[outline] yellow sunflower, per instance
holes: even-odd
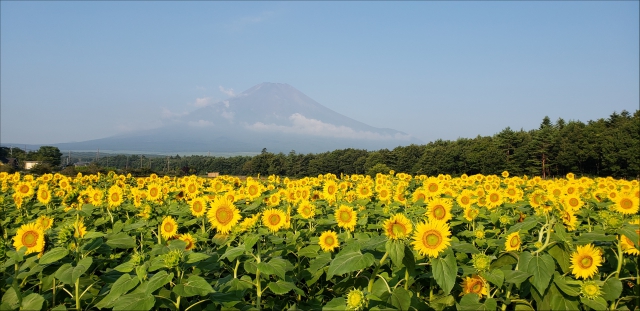
[[[253,201],[262,195],[262,186],[257,182],[253,180],[249,180],[251,181],[247,181],[245,188],[249,200]]]
[[[112,208],[117,207],[121,205],[123,200],[124,200],[124,194],[123,196],[124,191],[119,187],[116,185],[114,185],[109,188],[109,191],[107,195],[107,200],[109,208]]]
[[[444,198],[433,198],[432,200],[428,201],[427,206],[427,211],[426,215],[428,216],[429,220],[433,220],[445,222],[452,218],[451,210],[452,206],[452,200]]]
[[[584,203],[581,199],[577,193],[576,193],[572,195],[568,195],[561,199],[562,204],[566,211],[567,210],[578,211],[584,204]]]
[[[161,234],[163,238],[168,239],[173,238],[177,233],[178,226],[177,223],[171,216],[168,216],[163,219],[163,221],[161,225]]]
[[[207,212],[207,216],[210,222],[213,227],[217,228],[218,232],[225,234],[229,232],[233,226],[234,226],[239,222],[242,217],[232,201],[229,200],[225,197],[221,197],[214,201],[211,205],[211,209]]]
[[[486,207],[491,210],[492,209],[497,207],[503,204],[504,198],[501,192],[496,190],[489,190],[486,195]]]
[[[640,252],[633,241],[624,235],[621,235],[620,238],[621,247],[624,253],[626,254],[633,255],[637,256],[640,255]]]
[[[152,183],[148,185],[147,191],[147,195],[146,199],[152,201],[160,201],[162,198],[163,194],[162,189],[160,185],[155,183]]]
[[[45,215],[41,215],[36,221],[36,224],[44,231],[45,231],[52,227],[53,223],[53,219]]]
[[[425,190],[420,187],[414,191],[412,195],[412,199],[413,203],[415,203],[421,200],[423,201],[423,202],[427,200],[427,195]]]
[[[285,224],[286,220],[286,216],[284,212],[280,210],[276,209],[269,209],[264,211],[262,218],[263,223],[271,232],[276,232],[282,228]]]
[[[198,182],[194,180],[189,180],[191,181],[188,181],[183,189],[187,196],[192,197],[192,198],[197,196],[199,192],[199,186]]]
[[[52,198],[51,193],[47,184],[43,184],[38,188],[37,195],[37,200],[41,203],[45,205],[49,203],[50,202]]]
[[[473,193],[469,190],[465,189],[456,197],[456,201],[461,207],[466,209],[471,207],[473,203],[473,198],[472,200]]]
[[[385,235],[389,238],[395,240],[407,237],[411,233],[413,229],[411,221],[402,214],[396,214],[384,222],[383,227],[385,231]]]
[[[363,292],[357,289],[352,289],[347,295],[347,299],[346,303],[347,307],[347,310],[352,310],[356,311],[360,310],[365,306],[366,302],[365,297]]]
[[[510,234],[507,236],[505,244],[506,251],[519,251],[521,247],[521,238],[520,236],[519,231]]]
[[[443,189],[441,182],[438,178],[433,177],[429,177],[423,184],[424,185],[423,187],[428,197],[433,197],[438,196],[442,193]]]
[[[14,188],[14,190],[15,194],[16,194],[22,198],[28,198],[32,197],[34,193],[34,189],[30,182],[19,182]]]
[[[424,223],[418,224],[414,235],[412,244],[415,250],[419,252],[422,256],[438,257],[439,253],[444,251],[450,243],[451,239],[449,237],[451,234],[450,228],[448,224],[444,222],[430,220],[430,221]]]
[[[469,221],[471,222],[472,221],[479,215],[480,211],[478,209],[471,207],[469,207],[464,209],[464,218]]]
[[[250,217],[247,217],[243,219],[239,226],[240,231],[244,232],[250,229],[258,222],[260,215],[260,213],[257,213]]]
[[[267,201],[267,205],[271,207],[275,207],[279,205],[281,200],[280,195],[279,193],[275,193],[268,197]]]
[[[352,232],[355,228],[357,217],[356,213],[352,207],[346,205],[342,205],[335,211],[335,218],[337,222],[339,227],[344,228]]]
[[[325,199],[331,202],[335,200],[336,193],[338,192],[338,186],[336,182],[332,180],[327,180],[324,185],[323,190],[323,194]]]
[[[73,225],[74,231],[74,237],[78,238],[82,238],[86,234],[87,230],[84,224],[82,219],[79,219],[75,221]]]
[[[623,192],[618,195],[614,201],[615,205],[614,206],[615,210],[623,214],[632,215],[637,214],[639,210],[639,201],[638,197],[634,196],[629,192]]]
[[[356,188],[356,192],[358,199],[368,199],[372,196],[373,192],[372,193],[371,185],[363,182],[363,183],[358,184]]]
[[[568,231],[573,231],[575,230],[578,223],[577,221],[577,217],[575,216],[575,212],[572,210],[561,211],[562,217],[563,223],[564,223]]]
[[[302,201],[299,205],[297,211],[303,218],[308,219],[314,217],[315,213],[315,206],[311,203],[308,201]]]
[[[326,231],[321,234],[321,235],[319,239],[319,245],[321,246],[322,250],[326,252],[330,252],[334,250],[335,248],[339,247],[339,241],[337,235],[334,231]]]
[[[185,245],[185,250],[190,250],[194,248],[195,246],[196,240],[191,234],[187,233],[188,234],[184,234],[180,235],[179,239],[187,243],[186,247]]]
[[[489,289],[487,284],[481,276],[475,274],[470,277],[465,277],[460,286],[462,286],[462,294],[465,295],[471,293],[477,294],[481,299],[483,294],[485,296],[489,295]]]
[[[14,238],[14,242],[13,244],[17,251],[23,247],[23,246],[27,248],[26,254],[43,251],[45,242],[44,239],[44,233],[41,227],[40,227],[34,222],[22,225],[18,230]]]
[[[598,272],[598,268],[602,263],[602,259],[600,250],[596,249],[592,244],[588,244],[583,246],[577,246],[576,252],[571,255],[571,263],[572,273],[578,278],[584,278],[582,279],[590,278]]]
[[[379,202],[387,204],[390,202],[392,194],[391,190],[387,187],[386,186],[382,186],[377,190],[378,194],[377,199],[378,197]]]
[[[198,217],[202,216],[206,213],[207,209],[207,203],[204,197],[200,197],[193,199],[190,203],[190,210],[192,214],[194,217]]]

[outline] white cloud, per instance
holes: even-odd
[[[206,97],[202,98],[197,98],[194,104],[194,106],[199,108],[208,106],[212,104],[213,104],[213,99],[210,97]]]
[[[226,111],[226,110],[222,112],[221,116],[226,119],[230,121],[233,121],[234,117],[234,112]]]
[[[293,133],[327,137],[372,140],[409,140],[411,136],[398,133],[394,135],[376,133],[369,131],[358,131],[346,126],[339,126],[332,124],[323,122],[319,120],[306,118],[302,114],[296,113],[290,116],[291,126],[271,124],[265,124],[260,121],[246,127],[249,129],[259,131],[269,131],[287,133]]]
[[[189,126],[196,127],[210,127],[214,125],[211,121],[204,120],[200,119],[202,120],[194,121],[189,121],[188,124]]]
[[[225,87],[219,86],[219,90],[223,93],[230,97],[234,97],[235,95],[235,93],[233,89],[230,88],[228,89],[223,88]]]
[[[183,112],[179,113],[173,112],[166,108],[162,108],[162,110],[161,112],[162,118],[167,119],[176,118],[188,115],[188,112]]]

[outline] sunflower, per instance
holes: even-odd
[[[332,231],[326,231],[321,234],[321,235],[319,239],[319,245],[321,246],[322,250],[326,252],[330,252],[334,250],[335,248],[339,247],[339,241],[336,232]]]
[[[308,201],[302,201],[299,205],[297,211],[303,218],[308,219],[314,217],[315,213],[315,206]]]
[[[503,178],[508,178],[509,176],[509,172],[505,170],[505,171],[502,172],[501,175]]]
[[[168,239],[174,237],[177,233],[178,226],[176,221],[170,216],[168,216],[163,219],[163,221],[161,225],[161,234],[163,238]]]
[[[392,194],[391,190],[387,187],[386,186],[382,186],[376,191],[378,192],[378,196],[377,197],[379,202],[388,204],[390,201]]]
[[[429,177],[424,183],[423,187],[428,197],[434,197],[439,195],[442,193],[443,189],[441,182],[438,178],[433,177]]]
[[[42,228],[38,226],[35,222],[22,225],[18,230],[14,238],[14,242],[13,244],[16,250],[20,250],[23,246],[27,248],[26,254],[43,251],[44,247],[44,233]]]
[[[639,242],[634,242],[630,239],[627,237],[623,235],[620,236],[620,241],[622,249],[624,253],[637,256],[640,255],[640,251],[638,247]],[[640,219],[636,219],[636,220],[630,222],[630,224],[634,224],[636,225],[640,224]],[[636,230],[636,233],[640,234],[640,230]]]
[[[74,231],[74,237],[79,238],[83,238],[87,231],[82,219],[79,219],[75,221],[73,225]]]
[[[373,192],[372,193],[371,185],[368,183],[364,183],[364,182],[359,184],[356,188],[356,192],[358,199],[368,199],[372,196]]]
[[[412,195],[412,199],[413,203],[417,203],[418,201],[422,200],[423,202],[427,200],[427,196],[426,191],[422,188],[419,187],[414,191]]]
[[[574,194],[572,195],[568,195],[561,199],[561,202],[565,210],[578,211],[584,204],[584,203],[581,199],[578,194]]]
[[[402,214],[396,214],[384,222],[383,227],[385,231],[385,235],[390,239],[395,240],[407,237],[413,229],[411,221]]]
[[[434,220],[446,222],[452,218],[451,210],[452,206],[452,200],[443,198],[434,198],[427,203],[427,209],[428,209],[426,214],[430,220]]]
[[[418,224],[413,238],[415,242],[412,242],[414,249],[424,256],[438,257],[439,253],[444,251],[450,243],[450,237],[451,233],[449,225],[444,222],[431,220],[424,223]]]
[[[262,218],[263,223],[271,232],[276,232],[284,226],[286,221],[286,216],[284,212],[280,210],[276,209],[269,209],[264,211]]]
[[[620,193],[614,201],[615,205],[614,206],[615,210],[623,214],[631,215],[633,214],[637,214],[639,210],[639,201],[638,197],[634,196],[629,192],[623,192],[625,193]]]
[[[480,211],[478,209],[470,207],[464,209],[464,218],[467,220],[471,222],[472,221],[478,216]]]
[[[473,200],[472,198],[473,194],[470,190],[465,189],[456,197],[456,201],[461,207],[466,209],[471,207]]]
[[[505,244],[506,251],[519,251],[521,247],[521,238],[519,232],[519,231],[512,233],[507,236]]]
[[[205,198],[203,197],[199,197],[194,199],[190,202],[190,209],[191,213],[194,217],[198,217],[202,216],[206,213],[207,207],[207,203]]]
[[[242,217],[237,209],[232,202],[225,197],[221,197],[214,201],[211,205],[211,209],[207,212],[207,216],[210,222],[213,227],[217,228],[218,232],[225,234],[229,232],[233,226],[237,224]]]
[[[602,263],[602,259],[600,250],[596,249],[592,244],[588,244],[583,246],[577,246],[577,250],[571,256],[571,263],[572,273],[578,278],[584,278],[582,279],[590,278],[598,272],[598,268]]]
[[[14,188],[14,192],[19,196],[23,198],[28,198],[32,197],[34,193],[34,189],[30,182],[19,182]]]
[[[503,204],[504,198],[501,192],[496,190],[491,190],[487,192],[486,197],[486,207],[490,210],[499,206]]]
[[[37,195],[37,200],[41,203],[45,205],[49,203],[50,202],[52,198],[51,193],[47,184],[43,184],[38,188]]]
[[[199,191],[199,184],[194,180],[189,180],[183,189],[187,196],[191,197],[195,197],[198,195]]]
[[[53,223],[53,219],[45,215],[41,215],[36,221],[36,224],[44,231],[45,231],[52,227]]]
[[[263,191],[261,186],[258,182],[251,180],[247,182],[245,188],[249,200],[253,201],[262,195],[262,191]],[[222,187],[222,183],[219,183],[221,188]]]
[[[161,200],[163,194],[162,189],[159,184],[153,183],[152,183],[148,185],[147,191],[147,195],[146,199],[152,201],[157,201]]]
[[[196,239],[188,233],[186,234],[184,234],[180,235],[179,240],[186,242],[185,250],[190,250],[194,248],[195,247]]]
[[[562,217],[563,223],[564,223],[568,231],[572,231],[576,230],[576,227],[578,223],[577,221],[577,217],[575,216],[575,212],[572,210],[567,210],[562,212],[561,211]]]
[[[117,207],[121,205],[123,201],[123,189],[116,185],[114,185],[109,188],[108,193],[108,197],[107,199],[109,208],[113,208]]]
[[[261,214],[257,213],[250,217],[245,217],[239,226],[240,231],[242,232],[246,231],[251,228],[258,222],[260,215]]]
[[[339,227],[344,228],[352,232],[355,228],[357,217],[356,212],[349,206],[345,205],[341,205],[335,212],[335,217],[337,221]]]
[[[488,294],[488,287],[484,279],[478,275],[472,275],[472,277],[465,277],[461,286],[463,289],[463,294],[474,293],[481,297],[484,295],[487,296]]]
[[[600,289],[600,286],[594,281],[584,281],[581,286],[580,293],[585,297],[591,300],[598,298],[602,293]]]
[[[360,290],[356,289],[352,289],[347,295],[347,300],[346,302],[347,310],[353,310],[355,311],[360,310],[364,307],[366,302],[365,299],[364,293]]]
[[[267,201],[267,205],[271,207],[275,207],[279,205],[281,200],[280,195],[279,193],[275,193],[268,197]]]
[[[325,182],[323,189],[323,194],[325,199],[329,201],[334,201],[335,199],[336,194],[338,191],[338,186],[336,182],[332,180],[329,180]]]

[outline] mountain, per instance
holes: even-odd
[[[83,142],[56,144],[62,150],[124,150],[141,152],[184,153],[209,152],[259,152],[264,148],[272,152],[288,152],[292,150],[301,153],[314,153],[346,148],[355,148],[373,150],[385,148],[394,148],[400,145],[417,144],[423,143],[408,134],[391,129],[373,127],[340,114],[323,106],[288,84],[276,83],[262,83],[226,100],[198,109],[186,115],[174,119],[159,128]]]

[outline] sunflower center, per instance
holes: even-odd
[[[515,189],[509,189],[507,193],[511,196],[514,196],[515,194]]]
[[[472,292],[477,293],[479,293],[482,289],[482,285],[479,283],[477,282],[473,284],[472,288]]]
[[[586,269],[592,266],[593,262],[593,259],[589,256],[585,256],[580,260],[580,264],[581,268]]]
[[[392,230],[393,234],[398,236],[402,236],[406,235],[406,228],[403,224],[399,223],[394,223],[392,226]]]
[[[577,207],[579,203],[578,199],[576,198],[571,198],[569,201],[570,206],[575,207]]]
[[[94,201],[98,201],[100,200],[100,196],[97,192],[93,197]]]
[[[29,192],[29,186],[25,185],[22,185],[19,190],[20,190],[21,193],[25,194]]]
[[[432,184],[429,184],[428,189],[430,192],[436,192],[438,189],[438,185],[434,183],[430,183]]]
[[[42,191],[41,193],[41,197],[46,200],[47,198],[48,200],[49,195],[50,194],[46,191]]]
[[[491,202],[496,203],[499,199],[499,195],[495,193],[492,193],[489,198]]]
[[[516,247],[520,245],[520,238],[518,236],[514,236],[510,241],[510,246],[512,247]]]
[[[270,224],[273,226],[278,225],[280,223],[281,217],[279,215],[275,214],[271,215],[270,215],[268,219]]]
[[[589,284],[584,287],[585,294],[592,296],[597,294],[598,293],[598,289],[597,285],[593,284]]]
[[[620,201],[620,207],[623,209],[631,209],[633,206],[633,204],[631,200],[627,198],[625,198]]]
[[[575,192],[575,188],[571,187],[567,189],[567,193],[569,194],[573,194]]]
[[[446,216],[446,212],[445,208],[441,205],[438,205],[434,207],[433,214],[434,215],[436,219],[442,219]]]
[[[220,224],[225,225],[231,221],[233,213],[228,207],[220,207],[216,212],[216,216],[217,220]]]
[[[311,213],[311,208],[309,206],[305,206],[302,210],[303,211],[303,215],[310,215]]]
[[[194,184],[190,184],[188,187],[188,190],[190,193],[194,193],[196,190],[196,186]]]
[[[425,194],[421,193],[419,193],[416,198],[418,199],[416,200],[426,200],[426,198]]]
[[[440,245],[442,240],[442,236],[441,235],[438,231],[434,230],[429,230],[428,232],[427,230],[423,236],[423,244],[427,247],[433,249],[434,249]]]
[[[388,195],[388,191],[385,189],[384,189],[380,191],[380,197],[382,198],[386,198]]]
[[[341,211],[340,214],[340,220],[343,222],[349,222],[351,219],[351,214],[347,211]]]
[[[150,190],[150,194],[152,197],[156,197],[158,194],[158,190],[157,188],[153,188]]]
[[[21,241],[22,239],[22,244],[28,248],[32,248],[32,247],[36,246],[39,235],[37,232],[33,231],[28,231],[23,234]]]
[[[327,236],[324,241],[325,244],[329,246],[333,245],[335,241],[333,237],[331,236]]]
[[[193,205],[193,209],[195,212],[199,212],[202,211],[202,206],[201,202],[197,201],[196,202],[195,201]]]
[[[168,222],[164,224],[163,228],[165,232],[172,232],[174,228],[173,224],[169,222]]]
[[[119,194],[117,193],[113,193],[111,196],[111,200],[114,202],[118,202],[119,200]]]
[[[254,185],[253,185],[249,187],[249,194],[252,196],[256,195],[258,191],[257,187]]]
[[[335,193],[336,191],[336,187],[332,185],[328,187],[327,192],[331,195]]]

